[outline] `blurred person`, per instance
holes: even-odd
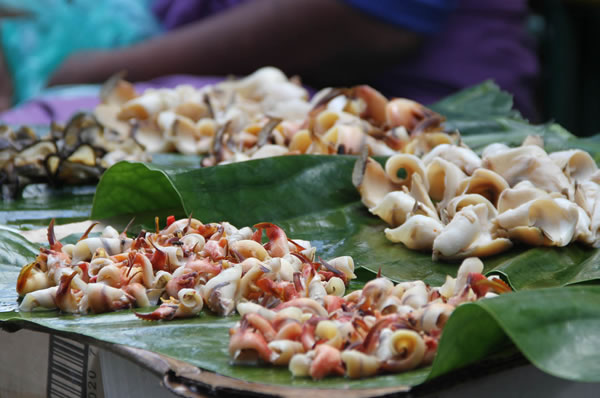
[[[0,110],[9,108],[11,106],[12,90],[12,81],[3,57],[2,52],[0,52]]]
[[[536,120],[533,92],[538,67],[535,54],[525,31],[525,19],[528,14],[526,0],[490,0],[483,2],[475,0],[300,0],[155,0],[152,10],[168,32],[125,48],[74,53],[55,70],[49,81],[51,85],[103,81],[118,70],[127,70],[129,80],[140,81],[174,73],[200,75],[245,75],[262,66],[272,65],[280,68],[289,75],[299,74],[305,83],[316,88],[328,85],[370,84],[387,95],[408,97],[427,104],[467,86],[492,78],[504,89],[514,94],[516,107],[527,117]]]
[[[111,49],[136,43],[162,33],[163,29],[149,7],[155,0],[0,0],[0,56],[4,61],[4,67],[0,62],[0,101],[6,101],[12,91],[12,103],[19,103],[40,93],[47,85],[51,75],[69,55],[85,50],[94,49]],[[10,77],[12,89],[5,83]]]

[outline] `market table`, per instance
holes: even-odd
[[[266,389],[242,384],[238,381],[208,373],[202,380],[212,384],[202,385],[198,382],[199,369],[150,352],[125,346],[108,346],[92,342],[83,343],[53,334],[25,329],[14,333],[0,332],[5,349],[0,369],[0,396],[16,396],[29,398],[62,396],[70,398],[81,397],[99,398],[125,396],[143,396],[149,398],[174,397],[179,395],[201,397],[218,395],[225,396],[240,387],[263,393],[291,396],[305,396],[307,392],[282,388]],[[457,397],[486,395],[491,397],[508,396],[579,397],[596,395],[600,383],[579,383],[554,377],[540,371],[518,355],[508,361],[496,364],[494,373],[472,372],[460,372],[457,377],[450,377],[430,383],[398,396],[440,397]],[[360,396],[347,391],[326,391],[326,396]],[[315,396],[324,395],[312,392]]]
[[[143,327],[149,332],[144,341],[130,334],[125,346],[117,345],[111,327],[127,333],[140,327],[131,311],[77,318],[61,316],[54,313],[29,315],[15,312],[16,294],[13,289],[19,267],[30,261],[38,247],[16,234],[15,229],[30,229],[46,225],[52,217],[58,224],[90,218],[108,220],[122,229],[133,212],[137,215],[132,231],[150,227],[156,214],[163,219],[168,215],[187,216],[190,212],[205,221],[230,220],[241,226],[266,220],[277,222],[292,236],[311,240],[325,256],[351,253],[360,266],[358,288],[378,271],[395,280],[423,279],[432,284],[442,284],[446,274],[455,273],[456,265],[433,263],[430,256],[412,252],[384,241],[381,235],[384,225],[364,209],[350,179],[355,157],[308,156],[267,159],[213,168],[190,169],[184,164],[195,159],[156,156],[154,164],[120,163],[107,171],[98,187],[50,189],[42,186],[30,186],[22,199],[2,203],[0,210],[3,237],[2,285],[0,325],[11,332],[21,327],[52,332],[52,337],[21,331],[14,334],[3,333],[2,348],[15,348],[16,358],[25,356],[18,340],[24,341],[27,349],[33,350],[32,340],[42,341],[31,355],[35,358],[52,358],[55,346],[73,344],[90,358],[95,349],[101,360],[92,369],[95,376],[102,374],[104,393],[116,384],[108,381],[119,366],[136,369],[150,377],[147,386],[156,386],[168,370],[166,366],[152,366],[171,354],[192,374],[208,375],[211,386],[233,383],[228,377],[244,379],[237,390],[246,392],[245,383],[267,382],[253,386],[264,393],[290,384],[305,388],[324,386],[324,395],[348,395],[343,386],[377,388],[379,392],[405,391],[408,385],[418,385],[409,394],[455,394],[482,391],[512,392],[505,380],[527,380],[527,387],[550,396],[562,392],[587,394],[597,385],[565,381],[535,370],[514,351],[511,341],[538,367],[566,378],[597,382],[600,351],[597,332],[600,321],[597,280],[600,275],[597,251],[576,246],[563,249],[525,248],[486,261],[486,272],[505,276],[519,292],[492,300],[487,304],[461,306],[447,326],[448,344],[442,343],[438,364],[397,377],[384,376],[358,383],[342,380],[323,380],[324,384],[292,379],[270,368],[250,370],[227,365],[227,356],[214,356],[220,363],[211,368],[211,358],[177,349],[177,344],[162,346],[151,338],[162,329],[180,332],[196,324],[226,330],[235,321],[204,315],[197,319]],[[438,104],[436,109],[449,117],[448,126],[461,130],[465,142],[478,151],[491,142],[502,141],[517,146],[529,133],[543,136],[547,149],[585,148],[598,160],[600,141],[597,137],[578,139],[554,124],[531,126],[512,111],[506,97],[490,84],[484,84]],[[536,340],[518,327],[525,321],[509,313],[518,303],[522,311],[534,311],[551,326],[551,320],[557,317],[557,327],[544,329],[543,337],[550,342],[554,333],[566,349],[549,344],[546,350],[536,347]],[[484,358],[503,352],[509,356],[490,363]],[[486,375],[472,379],[477,366],[484,368]],[[432,370],[438,377],[423,384]],[[551,303],[555,307],[544,310],[544,303]],[[210,346],[211,342],[200,339],[195,341]],[[196,369],[212,369],[221,375]],[[523,304],[510,300],[523,297]],[[477,346],[477,353],[464,356]],[[123,355],[136,364],[124,362]],[[455,386],[455,379],[466,381]]]

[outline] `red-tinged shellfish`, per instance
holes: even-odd
[[[202,295],[208,307],[215,313],[226,316],[232,313],[235,308],[235,294],[240,282],[242,270],[240,265],[228,268],[207,282],[202,288]]]
[[[275,306],[284,301],[311,296],[322,301],[328,291],[341,295],[350,279],[355,278],[353,260],[346,256],[313,264],[316,249],[307,241],[289,239],[282,229],[272,223],[259,223],[255,232],[249,226],[239,229],[226,222],[206,225],[191,217],[182,220],[168,219],[167,227],[161,232],[157,218],[155,234],[141,231],[135,239],[127,238],[126,229],[121,233],[110,227],[105,227],[101,237],[88,238],[87,231],[76,245],[63,245],[55,238],[53,223],[47,228],[51,249],[42,248],[36,261],[22,268],[17,287],[20,296],[56,285],[68,277],[71,283],[64,282],[57,293],[52,291],[53,303],[44,295],[43,305],[78,313],[111,311],[132,306],[147,306],[157,303],[161,297],[164,304],[153,313],[139,315],[151,319],[167,319],[195,315],[201,306],[197,305],[195,310],[186,309],[185,302],[180,296],[183,292],[195,291],[210,310],[221,315],[230,314],[241,301],[250,300],[245,306],[259,302]],[[326,310],[313,301],[304,302],[306,308],[324,314]],[[38,306],[33,295],[27,300],[22,310]],[[258,242],[266,229],[269,242],[264,246]],[[291,325],[286,333],[294,334]]]
[[[27,293],[19,306],[19,311],[29,312],[35,309],[40,307],[44,309],[53,309],[57,308],[56,303],[56,293],[59,286],[54,286],[46,288]]]
[[[247,329],[234,334],[230,337],[229,350],[230,355],[235,363],[250,364],[255,364],[260,359],[265,362],[269,362],[273,359],[278,357],[280,354],[274,354],[261,334],[251,331]]]
[[[426,347],[422,337],[417,332],[407,329],[400,329],[393,331],[389,329],[382,330],[380,338],[381,342],[376,353],[377,358],[382,362],[382,369],[386,371],[397,372],[415,368],[421,365],[425,355]]]
[[[40,265],[37,261],[35,261],[23,267],[20,272],[18,277],[16,290],[19,296],[23,296],[31,292],[47,288],[51,286],[52,282],[48,277],[47,272],[41,270]]]
[[[260,304],[248,305],[243,319],[230,331],[231,337],[230,343],[239,348],[242,341],[253,361],[261,355],[264,362],[268,352],[272,356],[269,362],[276,365],[288,365],[290,371],[294,377],[311,377],[315,379],[344,374],[352,378],[366,377],[380,373],[401,372],[430,364],[434,358],[441,333],[456,305],[508,292],[510,288],[498,278],[482,276],[483,265],[479,259],[469,258],[464,261],[460,268],[456,279],[449,277],[443,287],[433,288],[420,281],[403,282],[395,286],[386,278],[378,278],[366,284],[363,289],[344,297],[327,296],[324,300],[326,304],[325,315],[320,311],[306,311],[306,306],[317,302],[309,299],[296,299],[272,309],[263,309],[264,317],[260,315]],[[263,342],[267,344],[268,351],[264,347]]]
[[[380,362],[378,358],[374,356],[365,354],[356,350],[346,350],[341,353],[341,357],[346,371],[346,376],[352,379],[356,379],[360,378],[369,377],[377,374],[380,368]]]
[[[87,286],[79,305],[79,311],[83,313],[90,311],[97,314],[107,312],[114,311],[131,307],[135,301],[135,298],[119,289],[99,283],[89,283]]]
[[[141,319],[150,321],[167,320],[190,317],[197,315],[203,309],[203,300],[200,294],[196,290],[188,288],[179,290],[177,299],[173,298],[166,300],[154,311],[150,313],[144,314],[135,312],[135,315]]]
[[[288,365],[290,361],[293,356],[299,353],[303,353],[304,351],[302,344],[296,341],[278,339],[280,340],[274,340],[267,344],[272,353],[271,362],[275,365],[282,366]]]
[[[316,349],[304,354],[297,354],[292,357],[289,363],[289,368],[293,376],[299,377],[302,376],[310,376],[315,380],[319,380],[329,374],[343,375],[345,373],[342,362],[340,350],[327,345],[319,345]]]

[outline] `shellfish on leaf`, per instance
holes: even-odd
[[[483,160],[483,165],[503,177],[509,186],[514,186],[521,181],[528,180],[536,187],[544,190],[548,192],[557,192],[570,199],[573,198],[573,189],[572,185],[562,170],[548,155],[542,148],[534,145],[528,145],[510,149],[504,149],[493,151],[484,151]]]
[[[179,290],[177,298],[172,297],[167,300],[163,300],[163,303],[153,312],[145,314],[135,312],[136,316],[141,319],[150,321],[165,320],[169,320],[177,318],[183,318],[195,316],[203,309],[203,299],[199,292],[193,289],[187,288]]]
[[[254,303],[238,303],[238,311],[243,314],[242,319],[230,331],[230,354],[235,363],[256,363],[260,361],[278,365],[287,365],[293,377],[311,377],[316,380],[329,376],[345,375],[352,378],[366,377],[381,373],[401,372],[430,364],[435,356],[441,333],[448,319],[457,305],[509,292],[510,288],[499,279],[482,275],[483,265],[478,258],[468,258],[461,264],[456,279],[449,276],[443,286],[434,288],[419,280],[403,282],[396,285],[386,278],[380,277],[368,282],[363,288],[343,297],[325,296],[325,309],[314,300],[305,298],[295,299],[273,308],[267,308]]]
[[[400,242],[410,249],[417,250],[431,250],[435,240],[445,227],[439,220],[421,214],[417,214],[407,218],[403,224],[393,229],[387,228],[384,230],[386,238],[393,242]]]
[[[545,197],[531,200],[513,209],[508,210],[498,215],[495,221],[500,230],[510,237],[535,246],[565,246],[571,242],[575,236],[579,213],[576,204],[564,198]]]
[[[491,220],[495,217],[495,213],[489,214],[490,208],[484,203],[466,206],[456,213],[452,219],[435,239],[433,243],[433,258],[454,259],[458,259],[475,256],[476,257],[493,255],[509,249],[513,245],[509,239],[501,237],[494,237],[492,234],[492,225]]]
[[[598,168],[595,161],[588,152],[574,148],[573,150],[559,151],[549,154],[550,159],[562,170],[564,170],[565,173],[572,181],[577,182],[588,180],[598,172]]]
[[[475,170],[482,167],[482,161],[480,157],[468,147],[449,144],[440,144],[432,149],[429,153],[425,154],[422,158],[423,163],[427,166],[436,158],[445,160],[455,165],[463,172],[467,175],[471,175]]]
[[[427,164],[426,175],[429,187],[429,194],[433,200],[438,201],[438,208],[445,208],[449,201],[453,199],[460,190],[461,182],[466,179],[466,176],[460,168],[454,164],[441,158],[435,158]]]

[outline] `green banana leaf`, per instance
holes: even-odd
[[[568,288],[553,288],[524,291],[502,295],[496,299],[480,301],[459,306],[450,318],[444,330],[436,359],[429,377],[433,378],[466,364],[475,357],[483,358],[495,344],[500,344],[504,334],[508,336],[526,358],[543,371],[556,376],[572,380],[593,382],[600,380],[600,350],[600,335],[597,331],[600,324],[600,312],[598,308],[600,297],[600,286],[573,286]]]
[[[89,219],[95,187],[89,186],[74,186],[58,188],[53,188],[40,184],[26,186],[22,197],[14,200],[0,200],[0,224],[9,225],[22,230],[35,229],[46,226],[53,217],[57,223],[61,224]]]
[[[60,224],[85,220],[89,219],[96,186],[74,186],[52,187],[42,184],[34,184],[25,187],[21,198],[13,200],[0,200],[0,225],[8,225],[23,230],[35,229],[47,226],[53,218]],[[170,153],[166,154],[154,154],[151,159],[155,165],[173,168],[193,168],[199,166],[201,158],[197,156],[189,156]]]
[[[24,238],[15,231],[10,228],[4,226],[0,226],[0,320],[3,312],[15,310],[16,302],[18,296],[15,289],[18,275],[22,266],[32,261],[38,253],[39,248]]]
[[[512,109],[513,103],[511,95],[500,90],[498,86],[490,80],[481,84],[468,88],[446,98],[432,105],[431,108],[443,115],[447,118],[446,126],[447,130],[459,130],[465,143],[476,151],[480,151],[486,146],[495,142],[499,142],[514,146],[520,145],[528,135],[538,135],[544,138],[546,151],[555,151],[570,148],[584,149],[592,154],[597,162],[600,161],[600,135],[583,138],[576,137],[557,124],[551,122],[539,125],[531,125],[516,111]]]
[[[529,360],[541,369],[556,376],[579,381],[600,381],[600,340],[597,331],[600,326],[600,314],[596,307],[600,297],[600,286],[574,286],[576,287],[541,289],[511,293],[495,298],[459,306],[446,325],[437,356],[432,366],[396,375],[386,375],[364,380],[349,380],[342,378],[329,378],[316,382],[309,379],[292,378],[286,368],[235,366],[230,364],[227,350],[229,329],[239,317],[221,318],[205,313],[196,318],[160,323],[152,323],[138,320],[130,310],[98,315],[75,316],[58,314],[54,311],[42,311],[30,313],[15,312],[3,306],[0,312],[0,327],[24,327],[48,329],[88,337],[110,343],[123,344],[163,354],[220,374],[253,382],[298,387],[337,388],[367,388],[417,385],[463,367],[477,362],[506,347],[507,342],[512,341]],[[3,263],[3,271],[9,271],[9,276],[0,279],[0,288],[5,292],[14,288],[18,266]],[[16,234],[6,246],[25,257],[33,256],[34,250]],[[18,262],[20,258],[2,258],[3,262]],[[4,239],[11,231],[1,231]]]
[[[445,98],[432,105],[431,108],[443,115],[450,121],[471,119],[472,120],[488,120],[494,117],[509,117],[521,119],[519,112],[513,109],[513,99],[511,94],[504,92],[491,80],[487,80],[480,84],[467,88]]]
[[[599,286],[551,287],[597,281],[600,275],[598,251],[574,245],[561,249],[519,247],[508,253],[485,260],[485,272],[502,274],[518,292],[458,307],[446,326],[437,357],[433,366],[398,375],[387,375],[360,381],[333,378],[318,382],[291,378],[286,368],[230,366],[227,351],[227,331],[238,318],[217,318],[206,313],[197,318],[166,323],[149,323],[138,320],[131,311],[99,315],[67,316],[48,311],[25,314],[16,312],[15,286],[19,268],[33,259],[38,249],[11,231],[0,229],[0,237],[8,253],[19,253],[9,258],[0,257],[0,326],[39,327],[88,336],[99,340],[129,345],[164,354],[222,374],[250,381],[302,387],[364,388],[405,385],[413,386],[486,358],[513,343],[533,363],[541,369],[557,376],[580,381],[599,381],[600,345]],[[185,217],[191,213],[204,222],[227,220],[240,227],[263,221],[275,222],[284,228],[290,237],[311,240],[324,258],[345,254],[352,255],[360,267],[358,287],[378,271],[395,280],[423,279],[433,285],[440,285],[448,274],[455,275],[458,264],[434,263],[429,254],[414,252],[385,240],[383,235],[384,223],[364,209],[351,182],[351,173],[356,159],[348,156],[290,156],[202,169],[190,169],[198,160],[166,156],[152,164],[121,162],[107,171],[98,185],[91,214],[91,218],[108,220],[122,228],[132,216],[137,216],[132,231],[154,228],[154,215]],[[599,138],[578,139],[555,124],[531,126],[512,110],[512,99],[491,83],[485,83],[441,101],[433,107],[448,117],[448,129],[459,128],[466,143],[478,150],[493,141],[517,145],[529,134],[542,135],[549,150],[582,146],[596,157],[600,154]],[[28,212],[43,211],[43,203],[25,197],[24,202],[13,202],[0,210],[3,223],[24,227],[46,224],[50,216]],[[90,209],[89,194],[74,208],[70,198],[51,203],[55,210]],[[65,221],[88,218],[66,213],[55,215]],[[52,192],[46,199],[51,202],[61,196]],[[9,212],[22,209],[24,214],[12,217]]]
[[[529,360],[541,369],[556,376],[581,381],[600,381],[600,338],[597,331],[600,326],[600,311],[596,308],[600,298],[600,286],[580,286],[522,291],[458,307],[446,325],[437,356],[432,366],[398,375],[387,375],[365,380],[352,381],[341,378],[330,378],[317,382],[307,379],[292,379],[286,368],[230,366],[227,350],[227,332],[239,317],[221,318],[205,313],[197,318],[161,323],[144,322],[136,318],[131,310],[98,315],[75,316],[58,314],[54,311],[42,311],[30,313],[15,312],[16,302],[15,284],[20,265],[31,261],[37,253],[36,247],[11,230],[2,227],[1,232],[0,276],[0,326],[44,328],[91,337],[102,341],[128,345],[167,355],[224,375],[262,383],[302,387],[369,388],[405,385],[412,386],[476,362],[505,347],[508,341],[512,341]]]

